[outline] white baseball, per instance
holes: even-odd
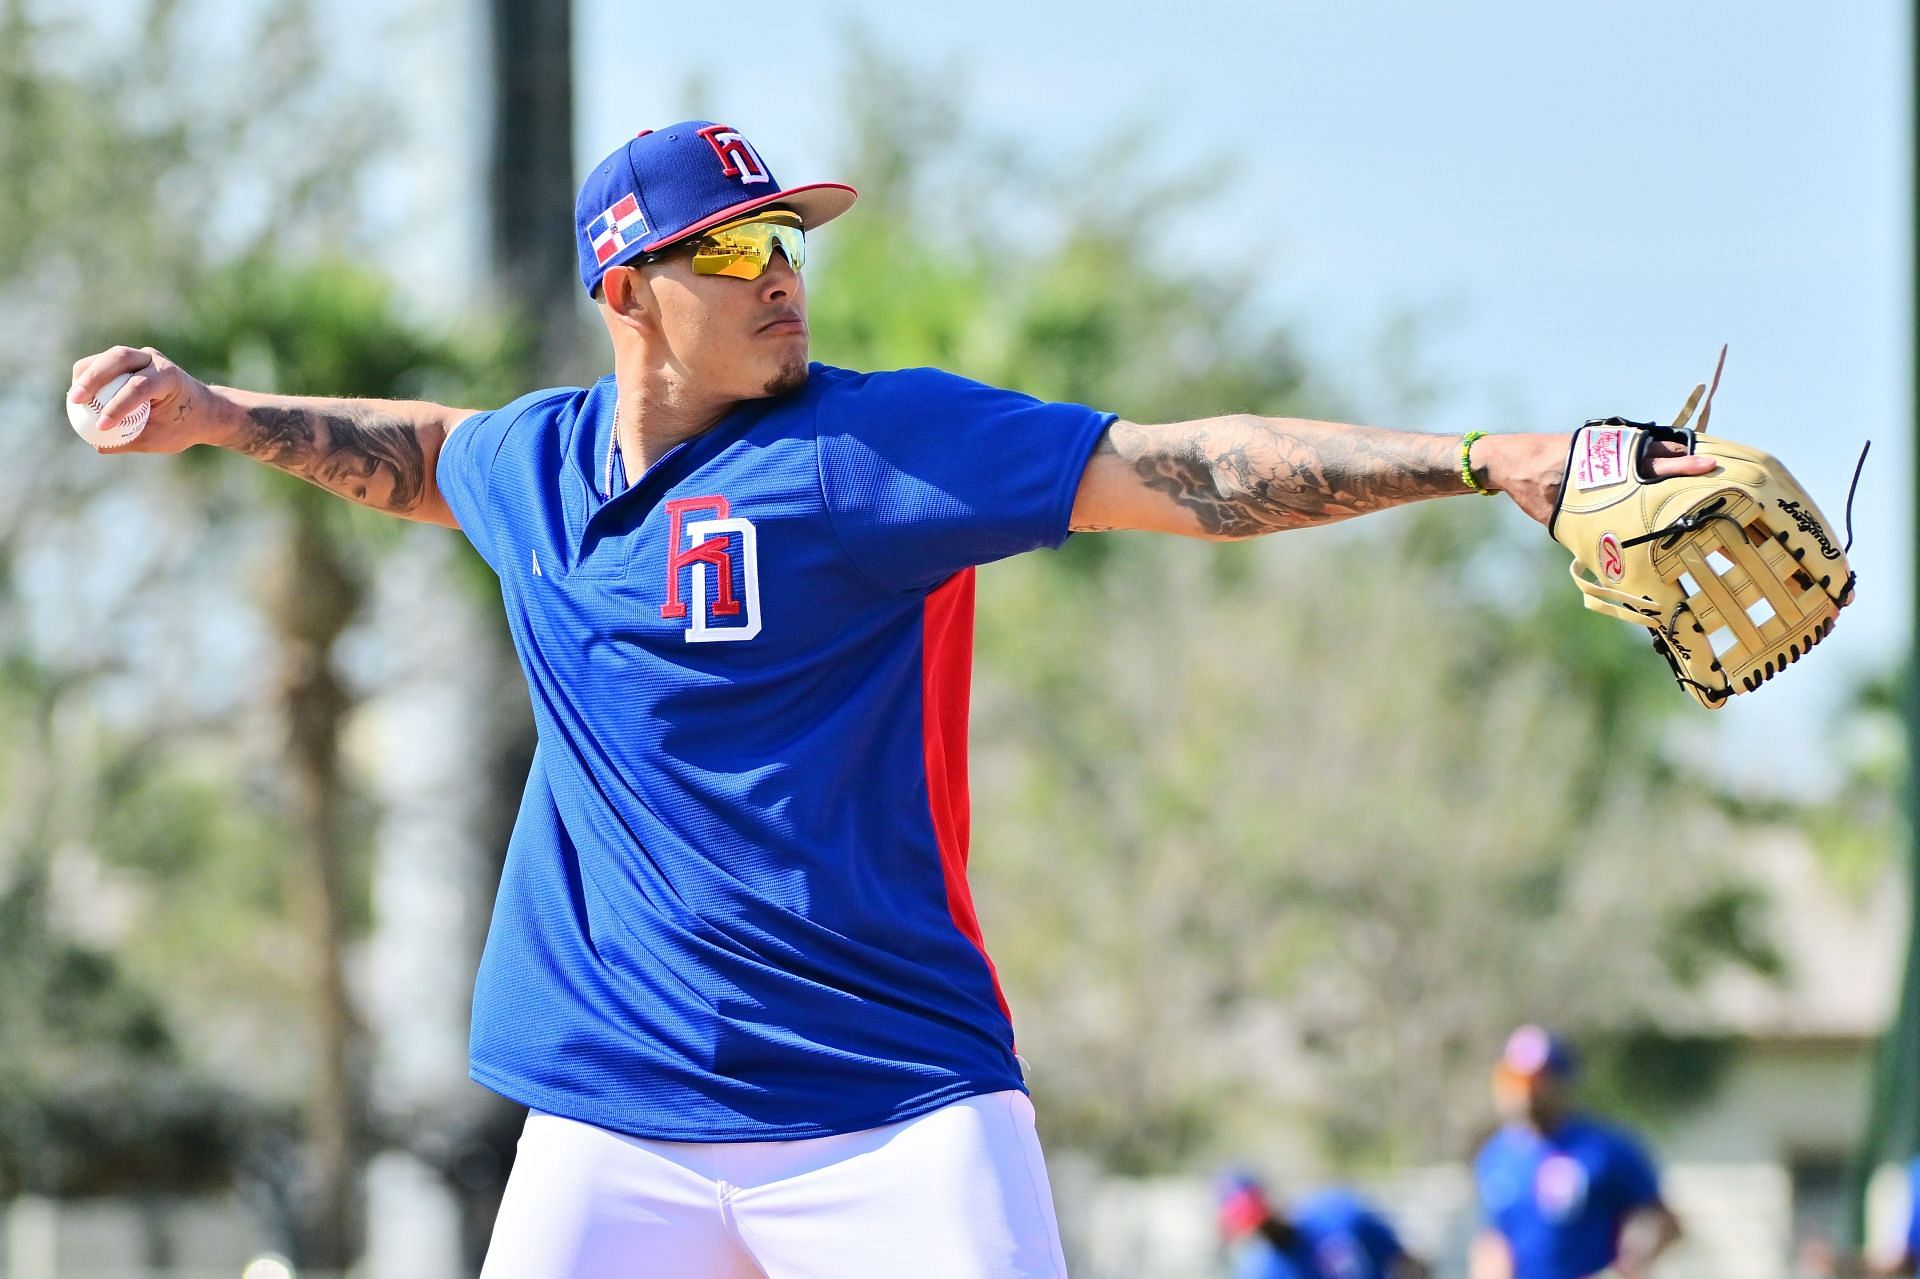
[[[68,399],[66,403],[67,415],[74,430],[85,441],[98,447],[110,447],[125,444],[141,434],[148,420],[151,403],[144,402],[128,413],[112,428],[104,432],[98,429],[101,413],[106,405],[129,379],[130,374],[122,374],[100,389],[88,403],[80,404]]]

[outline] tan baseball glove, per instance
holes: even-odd
[[[1612,418],[1589,421],[1573,438],[1560,500],[1547,528],[1575,557],[1570,570],[1590,609],[1647,627],[1679,683],[1703,706],[1718,709],[1734,694],[1752,691],[1797,660],[1830,632],[1840,609],[1854,597],[1855,577],[1830,523],[1781,462],[1764,452],[1705,434],[1713,391],[1697,386],[1671,426]],[[1657,441],[1669,441],[1720,463],[1706,475],[1643,479],[1643,454]],[[1705,393],[1698,428],[1686,426]],[[1711,384],[1716,388],[1726,353],[1724,347]]]

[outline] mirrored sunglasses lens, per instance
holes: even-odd
[[[806,261],[806,246],[804,232],[798,228],[777,225],[772,227],[773,239],[787,258],[790,266],[796,271],[803,269]]]
[[[696,242],[693,263],[695,273],[745,279],[755,279],[769,266],[775,247],[785,254],[793,269],[800,270],[805,262],[804,233],[797,227],[762,222],[741,224],[712,233]]]

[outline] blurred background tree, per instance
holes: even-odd
[[[1486,1059],[1513,1021],[1542,1015],[1595,1043],[1602,1099],[1628,1107],[1684,1103],[1719,1049],[1685,1032],[1701,987],[1725,969],[1780,974],[1767,896],[1732,853],[1753,828],[1814,820],[1842,875],[1870,863],[1884,809],[1723,803],[1684,760],[1686,702],[1635,632],[1573,608],[1559,582],[1563,555],[1499,504],[1454,503],[1232,547],[1106,534],[982,572],[975,716],[975,891],[1032,1069],[1047,1141],[1127,1172],[1195,1166],[1259,1129],[1311,1131],[1325,1156],[1346,1163],[1458,1157],[1483,1121]],[[213,72],[184,55],[181,7],[154,4],[131,54],[78,80],[55,70],[80,31],[0,1],[0,297],[0,414],[0,534],[0,1072],[0,1190],[198,1189],[256,1166],[288,1203],[284,1246],[322,1266],[354,1252],[354,1191],[370,1145],[413,1141],[377,1116],[352,976],[375,908],[369,871],[384,792],[341,753],[372,692],[344,653],[399,641],[369,601],[410,550],[452,534],[379,520],[235,458],[100,461],[78,448],[52,414],[74,352],[129,337],[154,343],[203,377],[285,392],[416,395],[486,408],[567,367],[601,368],[604,343],[540,285],[539,330],[445,331],[414,318],[351,247],[355,184],[389,104],[327,88],[301,2],[268,5],[246,65]],[[963,78],[929,73],[855,37],[846,72],[850,173],[863,200],[820,240],[809,283],[818,358],[864,368],[933,363],[988,381],[1162,421],[1240,410],[1419,423],[1423,378],[1403,341],[1374,388],[1333,386],[1260,293],[1288,264],[1230,227],[1216,243],[1159,243],[1167,209],[1206,197],[1204,166],[1171,173],[1143,167],[1150,134],[1125,130],[1091,155],[1037,155],[968,121]],[[487,846],[501,850],[526,755],[523,708],[465,742],[494,806]],[[464,554],[464,595],[495,644],[439,674],[509,696],[514,682],[491,584]],[[558,215],[500,211],[502,255]],[[1864,741],[1856,794],[1878,795],[1886,753]],[[142,83],[139,67],[191,67],[195,85]],[[144,214],[87,235],[133,189]],[[525,40],[550,56],[557,34],[547,26]],[[528,110],[565,119],[549,92]]]
[[[342,767],[342,737],[366,691],[353,688],[340,674],[339,644],[362,615],[382,548],[420,531],[341,501],[311,485],[241,459],[200,451],[192,460],[222,472],[200,478],[203,501],[258,513],[257,603],[272,638],[270,695],[283,730],[278,801],[287,829],[287,906],[308,956],[305,994],[314,1037],[307,1112],[315,1206],[304,1251],[320,1266],[343,1268],[358,1254],[357,1190],[370,1133],[364,1033],[348,990],[348,949],[369,924],[369,822]],[[384,283],[345,261],[285,266],[261,258],[212,272],[164,325],[133,333],[129,343],[161,349],[204,380],[274,393],[434,400],[459,404],[500,402],[515,394],[507,380],[528,361],[500,334],[461,343],[428,335],[402,321]]]
[[[43,1193],[176,1192],[230,1183],[241,1167],[270,1182],[264,1199],[286,1206],[276,1242],[302,1264],[342,1268],[361,1247],[357,1184],[374,1135],[365,1081],[369,1056],[346,971],[369,920],[370,803],[341,765],[340,735],[371,690],[342,675],[339,644],[364,617],[369,581],[383,555],[413,531],[354,511],[295,481],[232,458],[101,461],[74,447],[52,418],[72,356],[117,342],[160,346],[201,377],[270,389],[497,403],[516,393],[532,362],[508,307],[500,328],[451,335],[426,329],[375,276],[325,252],[370,256],[351,236],[358,173],[377,148],[379,104],[331,82],[320,62],[309,6],[294,0],[263,7],[241,66],[209,68],[182,5],[146,7],[124,48],[9,0],[0,6],[0,149],[12,176],[0,198],[0,319],[8,331],[0,405],[34,429],[0,436],[13,496],[0,532],[0,610],[9,676],[0,708],[9,731],[0,893],[9,921],[0,988],[13,1079],[0,1122],[0,1184]],[[500,652],[470,654],[483,677]]]
[[[1764,895],[1727,855],[1664,857],[1643,832],[1692,850],[1733,847],[1733,819],[1666,745],[1684,706],[1639,635],[1568,606],[1562,553],[1506,511],[1452,503],[1225,548],[1127,534],[1076,538],[1058,555],[1029,557],[982,572],[976,693],[974,882],[989,942],[1008,988],[1050,1141],[1136,1173],[1188,1166],[1263,1124],[1278,1132],[1306,1118],[1339,1163],[1458,1157],[1483,1123],[1486,1061],[1508,1027],[1530,1014],[1648,1048],[1722,964],[1777,973]],[[1153,231],[1180,202],[1204,199],[1204,180],[1143,170],[1137,157],[1164,152],[1129,134],[1074,164],[966,128],[963,76],[924,74],[856,41],[846,100],[863,199],[824,240],[810,301],[819,358],[865,368],[932,362],[986,381],[1161,422],[1232,412],[1342,417],[1349,397],[1313,375],[1295,339],[1258,307],[1252,291],[1286,264],[1232,227],[1213,244],[1158,245]],[[1631,832],[1604,817],[1633,811]]]

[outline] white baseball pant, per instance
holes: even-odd
[[[821,1138],[747,1143],[683,1143],[636,1138],[536,1111],[527,1118],[481,1279],[903,1279],[1066,1279],[1048,1178],[1025,1093],[1006,1091],[962,1100],[920,1117],[870,1130]]]

